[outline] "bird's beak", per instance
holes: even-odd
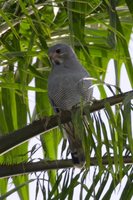
[[[58,57],[56,52],[54,53],[49,53],[49,56],[50,60],[54,60],[53,61],[57,59],[57,57]]]
[[[49,53],[49,57],[52,63],[55,64],[60,65],[58,64],[62,63],[62,58],[61,60],[60,55],[55,52],[53,53]]]

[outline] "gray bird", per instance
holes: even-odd
[[[58,112],[64,110],[71,110],[73,106],[75,106],[81,103],[81,101],[85,104],[91,100],[92,98],[92,88],[90,88],[92,84],[91,80],[89,78],[89,74],[82,66],[79,62],[73,50],[68,45],[64,44],[57,44],[49,48],[48,54],[50,59],[52,63],[52,70],[49,76],[48,81],[48,93],[51,104],[53,107],[55,112]],[[85,161],[85,155],[82,143],[82,139],[75,133],[74,128],[72,122],[71,122],[64,124],[63,127],[65,130],[69,145],[74,165],[77,166],[81,167],[84,165]]]

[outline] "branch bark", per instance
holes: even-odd
[[[33,137],[38,135],[49,131],[52,129],[57,127],[59,123],[59,122],[63,124],[71,120],[71,112],[69,111],[65,111],[61,113],[60,116],[58,115],[47,117],[45,117],[42,119],[37,120],[32,123],[33,124],[28,125],[21,129],[15,131],[5,136],[1,136],[0,139],[0,155],[1,155],[7,152],[17,146],[25,142]],[[95,101],[91,107],[89,106],[85,106],[84,110],[88,109],[91,113],[95,111],[97,111],[104,108],[106,102],[107,103],[108,102],[111,106],[122,102],[125,98],[133,99],[133,90],[131,91],[114,96],[102,100],[96,101]]]
[[[71,159],[66,159],[68,160],[63,160],[49,161],[45,161],[43,160],[38,162],[26,163],[22,163],[14,165],[0,165],[0,178],[6,178],[12,176],[16,176],[31,173],[41,171],[51,170],[55,170],[69,168],[74,167],[73,162]],[[133,160],[132,156],[124,156],[123,159],[123,163],[131,165],[133,164]],[[97,159],[96,157],[92,157],[91,159],[90,157],[90,166],[97,166],[98,164]],[[104,165],[108,165],[108,159],[107,157],[103,157],[102,160],[102,164]],[[112,164],[114,164],[115,157],[111,157]]]

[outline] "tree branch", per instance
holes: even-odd
[[[73,162],[71,159],[67,159],[65,160],[47,161],[41,160],[43,161],[28,163],[22,163],[14,165],[0,165],[0,178],[4,178],[12,176],[17,176],[19,175],[31,173],[41,171],[51,170],[55,170],[69,168],[74,167]],[[123,159],[123,163],[131,165],[133,164],[133,160],[132,156],[124,156]],[[92,157],[91,159],[90,157],[90,166],[97,166],[98,164],[97,159],[96,157]],[[104,165],[108,165],[108,159],[107,157],[103,157],[102,160],[102,164]],[[113,165],[114,163],[115,157],[112,156],[111,159]]]
[[[21,129],[15,131],[5,136],[1,136],[0,139],[0,155],[1,155],[12,149],[17,146],[25,142],[31,138],[38,135],[49,131],[52,129],[57,127],[59,123],[59,122],[63,124],[71,120],[71,112],[69,111],[65,111],[61,113],[60,116],[58,115],[47,117],[45,117],[42,119],[37,120],[32,123],[33,124],[28,125]],[[89,106],[85,106],[84,110],[88,109],[91,113],[95,111],[97,111],[104,108],[106,102],[107,103],[108,102],[111,106],[116,104],[120,103],[126,98],[132,99],[133,97],[133,90],[131,91],[114,96],[98,101],[95,101],[91,107]]]

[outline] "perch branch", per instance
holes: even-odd
[[[50,130],[55,128],[58,126],[59,122],[63,124],[71,120],[71,112],[67,111],[63,111],[60,116],[58,115],[47,117],[37,120],[21,129],[15,131],[5,136],[1,136],[0,139],[0,155],[4,154],[5,153],[19,145],[25,142],[33,137],[46,132],[50,131]],[[97,111],[104,108],[106,102],[107,103],[108,102],[111,106],[122,102],[125,98],[129,98],[132,99],[133,97],[133,90],[131,91],[117,95],[101,100],[97,101],[95,101],[91,107],[89,106],[85,106],[84,110],[88,109],[91,113],[95,111]]]
[[[12,165],[0,165],[0,178],[6,178],[12,176],[16,176],[24,174],[37,172],[40,171],[51,170],[55,170],[69,168],[74,167],[71,159],[68,159],[66,160],[47,161],[44,161],[44,160],[36,162],[27,163],[23,163]],[[123,163],[127,164],[132,165],[133,161],[133,160],[132,156],[124,156],[123,159]],[[97,159],[96,157],[92,157],[91,159],[90,157],[90,166],[97,166],[98,164]],[[107,157],[103,157],[102,160],[102,164],[104,165],[108,165],[108,159]],[[115,157],[114,159],[113,155],[111,158],[112,164],[114,164]]]

